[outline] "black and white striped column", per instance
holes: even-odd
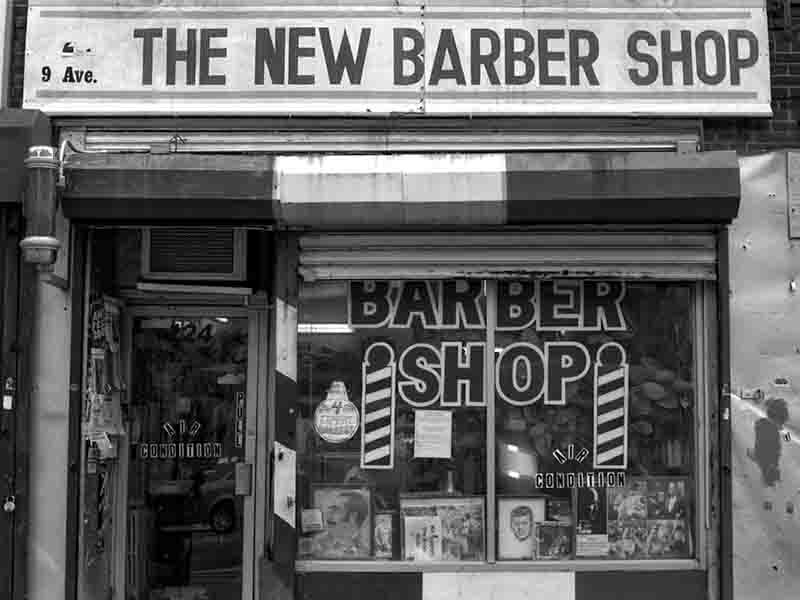
[[[394,453],[394,428],[396,368],[393,348],[384,342],[376,342],[367,348],[362,365],[362,427],[361,466],[365,469],[392,469]]]
[[[628,368],[625,351],[618,343],[610,342],[600,347],[597,352],[594,379],[594,469],[623,469],[627,468],[628,426]]]

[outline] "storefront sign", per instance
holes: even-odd
[[[330,443],[342,443],[352,438],[359,426],[359,413],[357,407],[349,400],[343,381],[334,381],[331,385],[324,400],[318,404],[314,414],[314,428],[318,435],[324,440]]]
[[[189,424],[185,419],[181,419],[175,423],[168,422],[162,423],[162,429],[166,434],[167,442],[142,442],[138,444],[138,458],[143,459],[200,459],[221,458],[223,449],[220,442],[203,442],[195,439],[202,427],[198,421],[193,421]]]
[[[626,323],[621,306],[626,286],[621,282],[566,280],[498,282],[497,305],[497,330],[522,330],[534,327],[540,331],[626,331]],[[408,328],[414,321],[427,329],[484,329],[486,322],[481,300],[483,286],[477,281],[454,281],[352,282],[349,287],[348,318],[352,328]],[[484,406],[485,342],[445,341],[438,347],[425,343],[414,343],[404,349],[397,361],[397,391],[401,399],[415,408],[426,408],[438,403],[443,407]],[[553,341],[538,345],[527,342],[517,342],[495,351],[497,394],[509,404],[523,408],[542,400],[547,405],[566,405],[566,384],[582,379],[589,371],[592,360],[588,347],[577,341]],[[595,374],[599,406],[613,409],[606,419],[609,423],[621,408],[616,401],[627,398],[627,386],[621,391],[614,384],[627,374],[625,350],[618,344],[609,342],[598,349],[594,361],[603,365]],[[617,362],[608,362],[605,351]],[[615,432],[606,432],[609,442]]]
[[[604,341],[593,354],[583,342],[563,340],[536,344],[522,340],[494,350],[496,395],[514,407],[527,407],[542,401],[545,405],[567,406],[567,386],[579,381],[592,371],[594,423],[593,464],[595,469],[627,469],[628,460],[629,398],[629,367],[625,350],[618,342]],[[481,341],[443,341],[438,347],[421,341],[407,346],[395,361],[395,349],[385,342],[375,342],[366,349],[362,369],[364,388],[362,403],[365,425],[362,435],[362,468],[391,468],[393,430],[394,390],[406,404],[418,409],[435,407],[450,408],[485,406],[486,344]],[[483,288],[480,281],[455,280],[447,281],[352,281],[348,287],[348,324],[354,328],[409,328],[413,324],[429,330],[457,330],[486,329]],[[627,331],[622,304],[626,291],[624,282],[580,280],[525,280],[497,282],[497,330],[580,331]],[[433,427],[415,428],[415,456],[450,456],[449,439],[439,431],[430,436],[429,448],[418,438]],[[416,414],[426,419],[449,412],[416,410]],[[557,461],[575,460],[575,448],[570,447],[569,456],[555,455]],[[384,459],[382,466],[368,466],[376,458]],[[579,463],[589,455],[584,448]]]
[[[771,115],[766,14],[763,2],[730,2],[730,9],[714,4],[675,9],[672,4],[654,0],[632,3],[616,0],[549,7],[518,2],[476,4],[455,0],[452,5],[429,6],[425,1],[381,4],[318,1],[317,6],[265,2],[257,7],[199,0],[190,8],[183,2],[142,2],[124,6],[68,7],[55,0],[33,0],[28,17],[25,106],[56,114],[377,114],[400,113],[453,114],[708,115]]]

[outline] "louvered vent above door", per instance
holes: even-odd
[[[143,230],[142,247],[142,275],[144,279],[159,280],[203,281],[208,280],[219,281],[223,280],[240,281],[245,278],[246,268],[246,235],[243,229],[224,228],[174,227],[176,228],[147,228]]]

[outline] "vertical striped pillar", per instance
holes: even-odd
[[[274,301],[273,320],[271,324],[272,341],[270,351],[271,357],[273,389],[269,390],[270,397],[267,402],[274,402],[274,422],[267,425],[273,429],[274,440],[290,449],[296,449],[295,435],[297,392],[297,314],[298,292],[297,269],[298,256],[297,239],[293,234],[275,235]],[[273,510],[271,517],[272,526],[267,559],[271,561],[267,568],[262,570],[259,585],[262,597],[267,597],[277,600],[291,600],[294,595],[294,575],[297,538],[296,523],[288,523],[276,515]],[[286,498],[276,498],[274,494],[274,482],[270,481],[270,494],[273,509],[277,502],[286,502]],[[272,462],[278,460],[273,451]]]
[[[625,351],[620,345],[614,342],[609,342],[598,348],[594,378],[594,469],[623,469],[627,468],[628,408],[628,368]]]
[[[384,342],[376,342],[367,348],[362,365],[362,426],[361,467],[367,469],[392,469],[394,452],[395,392],[396,367],[394,349]]]

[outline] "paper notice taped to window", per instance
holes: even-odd
[[[414,458],[452,458],[452,412],[437,410],[415,410]]]

